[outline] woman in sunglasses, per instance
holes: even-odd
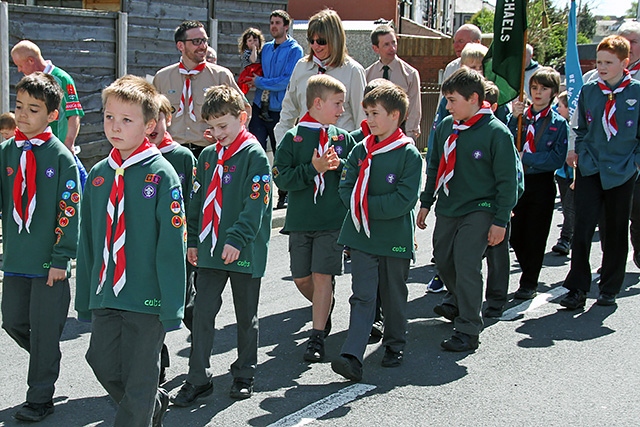
[[[281,141],[285,133],[295,125],[297,120],[307,112],[306,99],[306,92],[307,80],[312,76],[318,74],[327,74],[341,81],[347,88],[344,106],[344,112],[338,120],[336,126],[350,132],[358,128],[365,117],[361,104],[366,83],[364,69],[359,63],[349,56],[347,52],[345,32],[338,14],[334,10],[325,9],[312,16],[309,21],[307,33],[307,38],[309,45],[309,53],[296,64],[282,104],[280,119],[274,130],[277,142]]]

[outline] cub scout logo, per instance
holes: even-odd
[[[48,178],[52,178],[55,174],[55,170],[52,168],[47,168],[45,172],[45,174]]]

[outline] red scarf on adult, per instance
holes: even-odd
[[[194,110],[193,96],[192,95],[191,80],[192,76],[196,75],[203,71],[206,67],[206,62],[201,63],[191,70],[187,69],[182,61],[179,62],[179,73],[186,76],[182,92],[179,109],[176,114],[176,118],[184,114],[185,108],[185,104],[188,109],[189,116],[195,123],[197,120]]]

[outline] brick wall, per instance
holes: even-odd
[[[401,35],[398,41],[398,56],[399,56],[420,71],[421,82],[437,83],[439,70],[444,69],[449,62],[456,58],[450,38],[441,38]]]

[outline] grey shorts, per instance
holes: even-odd
[[[298,232],[290,232],[289,240],[290,266],[293,278],[301,278],[309,276],[312,272],[316,273],[332,275],[342,275],[342,262],[343,246],[337,243],[340,230],[324,230],[322,231]]]

